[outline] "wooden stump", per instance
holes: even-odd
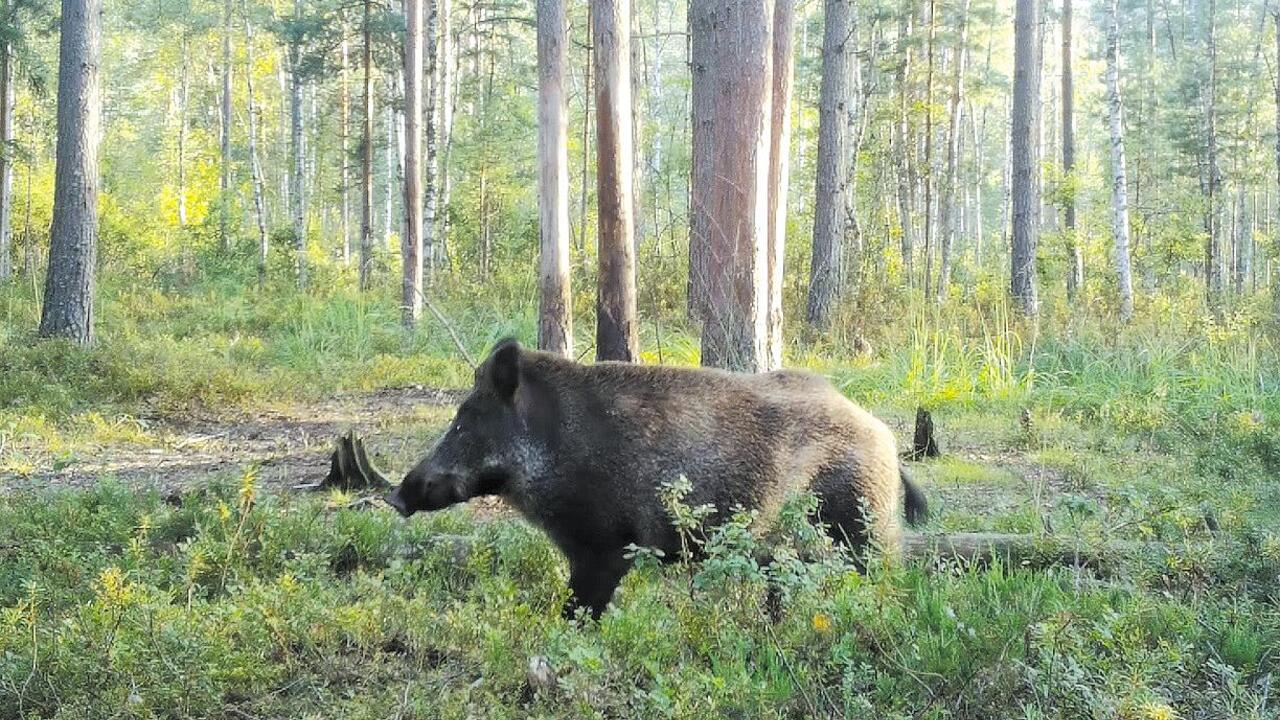
[[[908,455],[910,460],[920,460],[927,457],[940,457],[941,453],[935,432],[935,427],[930,412],[921,407],[917,409],[914,435],[912,449]]]

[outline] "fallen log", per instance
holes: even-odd
[[[1169,548],[1164,543],[1120,540],[1099,544],[1088,544],[1074,538],[991,533],[956,533],[934,534],[904,533],[902,540],[903,557],[911,562],[955,561],[980,567],[988,566],[997,561],[1006,567],[1041,569],[1052,567],[1075,567],[1090,570],[1103,577],[1112,576],[1135,563],[1168,556]],[[397,554],[404,559],[417,559],[442,548],[453,562],[460,564],[468,560],[479,541],[475,536],[442,534],[430,537],[425,543],[403,546]]]

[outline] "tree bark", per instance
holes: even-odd
[[[565,84],[567,61],[568,26],[564,0],[537,0],[537,58],[539,85],[538,108],[538,136],[540,251],[539,271],[540,295],[538,349],[573,358],[569,242],[567,133],[568,114]]]
[[[691,233],[705,250],[705,315],[702,323],[702,365],[754,372],[768,366],[765,350],[767,285],[766,280],[768,220],[769,151],[772,121],[771,100],[773,0],[694,0],[690,5],[693,72],[693,163],[691,197]]]
[[[1036,248],[1039,230],[1038,214],[1039,176],[1035,131],[1036,108],[1039,102],[1040,68],[1038,64],[1039,0],[1017,0],[1015,11],[1014,68],[1010,139],[1010,180],[1007,191],[1011,193],[1011,295],[1018,310],[1028,317],[1038,314],[1036,279]]]
[[[438,87],[439,125],[437,132],[439,162],[438,166],[435,231],[435,253],[437,263],[449,266],[449,207],[451,192],[450,158],[452,143],[452,132],[455,101],[456,64],[451,19],[451,0],[437,0],[439,21],[439,47],[436,65]]]
[[[793,73],[793,47],[795,0],[775,0],[773,19],[772,56],[771,120],[769,156],[767,237],[766,244],[766,365],[763,369],[779,369],[783,361],[783,304],[782,300],[787,219],[787,200],[789,180],[789,149],[791,129],[790,111]]]
[[[255,66],[254,39],[248,11],[247,0],[241,0],[241,11],[243,18],[246,53],[246,67],[245,72],[247,99],[248,129],[248,141],[252,190],[258,237],[258,274],[260,284],[265,282],[270,247],[267,226],[267,216],[264,197],[264,179],[258,149],[257,138],[258,126],[257,109],[253,80],[253,71]]]
[[[350,60],[348,27],[344,18],[341,28],[342,36],[340,47],[339,111],[340,163],[339,193],[340,199],[340,230],[342,246],[342,259],[344,266],[349,265],[351,257],[350,226],[350,154],[349,150],[350,116],[349,65]]]
[[[851,0],[824,0],[825,21],[822,50],[822,66],[819,105],[819,128],[812,251],[806,318],[810,325],[820,329],[826,328],[841,286],[840,271],[843,261],[846,220],[843,204],[843,193],[848,180],[848,116],[853,98],[850,84],[855,68],[854,6]]]
[[[1076,233],[1076,215],[1074,169],[1075,165],[1074,115],[1074,92],[1072,60],[1073,13],[1072,0],[1062,0],[1061,90],[1063,175],[1068,187],[1063,199],[1064,233],[1066,238],[1070,268],[1067,285],[1068,296],[1073,299],[1083,286],[1084,278],[1083,255]]]
[[[232,96],[231,40],[232,26],[232,0],[223,0],[222,58],[220,112],[220,153],[219,238],[222,247],[225,251],[230,248],[228,225],[230,213]]]
[[[13,48],[11,44],[5,43],[0,48],[0,284],[8,283],[13,278],[12,238],[13,141],[14,137],[13,116],[15,100]]]
[[[438,20],[438,0],[426,0],[428,5],[424,43],[425,65],[423,80],[425,84],[425,105],[423,110],[425,126],[425,156],[423,198],[423,243],[422,258],[424,282],[428,282],[435,267],[437,256],[437,189],[438,149],[437,145],[439,100],[438,70],[439,57]]]
[[[362,27],[363,42],[362,53],[362,91],[360,155],[361,165],[361,221],[358,276],[360,289],[365,291],[369,287],[372,269],[374,212],[373,141],[374,123],[372,47],[372,0],[364,0]]]
[[[923,210],[925,267],[924,272],[924,293],[927,298],[932,292],[935,248],[934,197],[935,178],[933,144],[934,140],[933,119],[933,102],[934,90],[937,0],[926,0],[925,7],[927,15],[926,68],[926,86],[924,100],[925,119],[924,126],[924,151],[923,164],[924,206]]]
[[[1239,296],[1243,295],[1245,291],[1246,280],[1250,273],[1251,255],[1251,229],[1247,196],[1244,188],[1241,184],[1237,189],[1237,217],[1235,239],[1234,265],[1233,270],[1234,291]]]
[[[631,170],[632,156],[630,52],[630,0],[600,0],[593,4],[594,57],[596,66],[598,249],[599,265],[597,307],[597,360],[635,361],[638,357],[636,314],[633,197]]]
[[[289,62],[288,75],[290,132],[290,190],[289,195],[291,224],[296,250],[296,269],[299,288],[306,288],[308,280],[306,230],[304,199],[305,158],[303,145],[302,82],[300,67],[300,39],[294,37],[288,45]],[[295,20],[301,17],[301,0],[295,0],[294,13]]]
[[[1209,67],[1204,111],[1206,116],[1206,144],[1207,166],[1206,192],[1207,198],[1205,223],[1207,232],[1205,259],[1206,298],[1211,311],[1216,315],[1221,312],[1221,298],[1223,287],[1223,255],[1221,247],[1220,187],[1221,177],[1218,161],[1217,132],[1217,79],[1216,0],[1209,0],[1208,6],[1206,43]]]
[[[940,242],[940,269],[937,285],[938,301],[946,299],[952,266],[952,254],[956,229],[952,214],[958,192],[957,185],[961,137],[963,130],[961,122],[964,89],[963,74],[967,63],[968,19],[971,0],[962,0],[958,45],[955,53],[951,89],[946,166],[943,191],[940,195],[939,220]]]
[[[184,30],[181,35],[180,44],[180,58],[178,100],[178,116],[176,173],[177,217],[179,227],[185,228],[188,220],[186,177],[186,147],[188,131],[187,113],[189,98],[189,80],[188,76],[189,62],[189,44],[188,33]]]
[[[402,271],[402,316],[404,325],[410,328],[415,327],[421,317],[423,284],[422,257],[423,242],[421,169],[423,48],[423,0],[404,0],[406,31],[404,46],[404,124],[403,197],[405,230],[401,239]]]
[[[914,232],[913,215],[913,171],[911,165],[912,152],[910,132],[908,93],[912,52],[910,44],[914,15],[913,3],[907,2],[900,19],[898,44],[902,58],[897,72],[898,100],[898,113],[894,128],[894,140],[897,176],[897,204],[901,235],[900,241],[904,275],[910,285],[913,281]]]
[[[93,311],[97,244],[98,156],[101,110],[100,84],[102,1],[98,0],[63,0],[60,35],[55,184],[49,260],[39,334],[45,337],[66,337],[81,345],[91,343],[93,335]]]
[[[1108,0],[1108,15],[1106,69],[1107,99],[1110,134],[1112,170],[1112,214],[1114,245],[1114,257],[1122,320],[1128,323],[1133,313],[1133,296],[1129,244],[1130,225],[1127,191],[1126,158],[1123,135],[1123,109],[1119,84],[1119,28],[1117,0]]]

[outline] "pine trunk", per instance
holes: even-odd
[[[1119,29],[1117,0],[1108,0],[1108,16],[1106,70],[1107,100],[1110,134],[1112,170],[1112,195],[1114,255],[1122,320],[1127,322],[1133,315],[1133,297],[1131,267],[1129,252],[1129,237],[1130,229],[1127,193],[1126,158],[1123,135],[1123,111],[1119,83]]]
[[[1208,7],[1206,43],[1209,67],[1204,110],[1206,118],[1206,146],[1207,166],[1206,193],[1207,197],[1205,223],[1207,234],[1205,253],[1206,298],[1211,311],[1216,315],[1221,312],[1221,299],[1223,288],[1223,255],[1222,251],[1220,195],[1221,177],[1218,161],[1217,116],[1217,79],[1216,0],[1209,0]]]
[[[1011,295],[1018,310],[1028,317],[1038,314],[1036,282],[1036,248],[1039,230],[1038,216],[1039,200],[1039,167],[1035,134],[1037,107],[1039,100],[1040,68],[1038,62],[1039,0],[1017,0],[1015,12],[1014,69],[1010,138],[1010,179],[1007,191],[1011,194]]]
[[[599,0],[592,7],[596,90],[598,239],[597,360],[638,360],[635,272],[633,198],[631,170],[632,156],[630,50],[630,0]]]
[[[101,113],[100,81],[102,0],[62,0],[60,35],[55,183],[49,257],[39,334],[45,337],[64,337],[82,345],[92,342],[94,280],[97,249],[98,153]]]
[[[853,98],[850,83],[855,67],[854,8],[851,0],[825,0],[824,5],[825,21],[822,50],[822,58],[813,239],[806,319],[813,327],[824,328],[828,325],[840,289],[846,227],[843,196],[848,179],[848,115]]]
[[[772,121],[771,100],[773,2],[769,0],[695,0],[690,4],[694,151],[691,194],[691,232],[704,249],[706,294],[702,332],[702,365],[752,372],[767,368],[766,347],[767,264],[769,151]]]
[[[1067,285],[1068,297],[1074,298],[1083,286],[1084,278],[1083,255],[1076,233],[1076,216],[1074,170],[1075,164],[1074,113],[1074,91],[1072,61],[1073,15],[1072,0],[1063,0],[1061,62],[1062,141],[1063,174],[1068,186],[1063,202],[1064,228],[1070,266]]]
[[[567,134],[568,114],[565,86],[567,63],[568,26],[564,0],[537,0],[537,58],[539,85],[538,108],[538,137],[540,248],[539,274],[540,294],[538,348],[570,359],[573,355],[572,302],[570,279]]]
[[[339,100],[340,170],[339,186],[340,204],[340,229],[342,248],[342,259],[344,266],[349,265],[351,257],[350,226],[350,174],[349,169],[350,161],[349,142],[350,130],[349,47],[348,28],[344,20],[342,27],[342,39],[340,45],[340,79],[339,84],[340,96]]]
[[[360,153],[361,167],[361,221],[358,276],[360,290],[368,289],[371,278],[373,248],[374,202],[373,154],[374,110],[372,52],[372,0],[365,0],[362,27],[363,42],[362,51],[362,92]]]
[[[13,115],[15,100],[14,75],[14,60],[12,46],[6,43],[0,47],[0,284],[8,283],[13,278],[12,243],[12,232],[13,140],[14,136]]]
[[[404,134],[403,187],[404,230],[401,240],[402,272],[402,315],[404,326],[411,328],[416,326],[421,316],[423,283],[422,264],[422,192],[421,181],[423,26],[423,0],[404,0],[406,31],[404,46],[404,103],[403,130]]]

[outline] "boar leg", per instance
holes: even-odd
[[[571,596],[564,610],[565,618],[572,618],[577,608],[590,608],[593,618],[599,619],[612,597],[621,579],[630,568],[631,562],[625,558],[623,549],[619,549],[613,552],[603,553],[588,553],[570,557],[570,573],[569,584]]]

